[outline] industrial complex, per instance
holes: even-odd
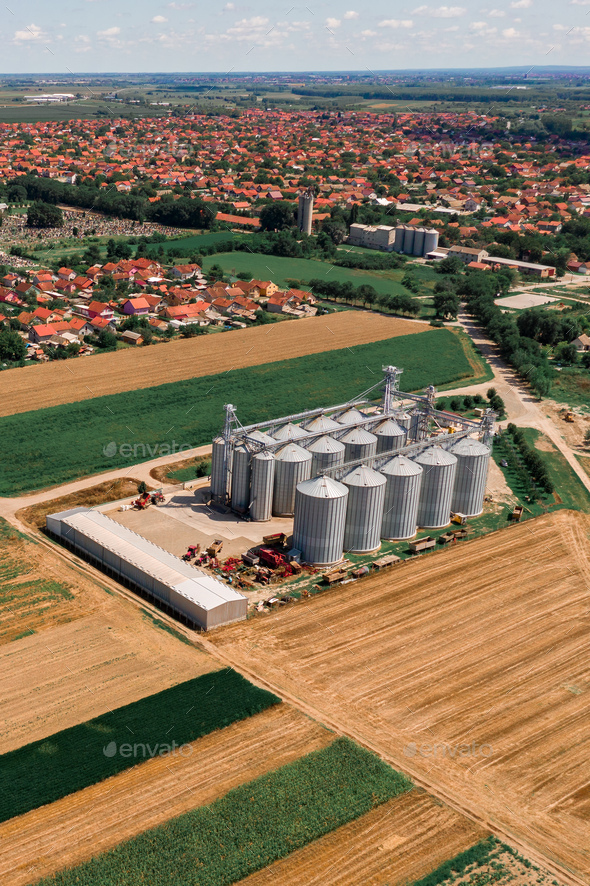
[[[425,257],[435,252],[438,246],[439,234],[437,230],[414,226],[401,224],[396,227],[383,225],[373,226],[356,223],[349,226],[348,244],[390,252],[396,252],[419,257]]]

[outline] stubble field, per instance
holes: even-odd
[[[361,741],[453,805],[467,810],[484,826],[492,827],[553,870],[570,868],[572,882],[586,882],[590,874],[587,759],[590,752],[589,715],[590,667],[585,652],[590,615],[587,590],[590,585],[589,524],[587,516],[567,511],[537,519],[430,557],[399,570],[329,591],[295,608],[284,610],[253,623],[229,628],[211,639],[228,662],[234,662],[327,723]]]
[[[188,379],[225,372],[235,369],[323,352],[426,331],[429,325],[363,312],[344,311],[336,314],[205,336],[146,347],[16,369],[0,373],[0,417]]]

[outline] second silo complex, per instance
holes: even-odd
[[[418,507],[423,471],[420,465],[404,456],[400,455],[392,458],[380,469],[386,480],[383,514],[381,529],[381,538],[389,540],[402,540],[412,538],[416,533]]]
[[[344,537],[344,552],[365,553],[377,550],[380,546],[381,530],[386,480],[384,476],[363,464],[344,475],[342,482],[349,490]]]
[[[451,450],[458,460],[451,506],[452,511],[468,517],[473,517],[478,515],[482,512],[483,508],[490,456],[490,450],[486,445],[477,440],[468,437],[459,441]]]
[[[457,466],[457,459],[455,455],[439,446],[432,446],[419,453],[414,460],[422,467],[423,473],[417,517],[417,523],[419,527],[434,529],[441,528],[447,525],[450,521],[452,497]]]
[[[300,551],[303,560],[317,566],[329,566],[342,560],[348,490],[346,486],[329,477],[316,477],[297,485],[293,537],[293,546]]]

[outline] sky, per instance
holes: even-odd
[[[211,72],[345,70],[359,71],[504,66],[590,65],[590,0],[492,0],[488,3],[471,0],[456,0],[460,5],[382,0],[363,1],[308,0],[309,5],[292,5],[290,0],[255,0],[251,2],[209,2],[185,0],[75,0],[9,0],[0,10],[2,45],[1,73],[167,72]]]

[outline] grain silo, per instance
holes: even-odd
[[[276,454],[273,500],[273,516],[290,516],[294,514],[295,491],[298,484],[310,478],[311,470],[312,454],[291,441]]]
[[[329,433],[335,431],[340,430],[341,426],[331,418],[323,414],[317,416],[307,423],[305,425],[305,430],[311,433],[319,433],[317,432]]]
[[[372,430],[377,439],[377,453],[387,452],[393,450],[401,448],[405,445],[407,434],[406,430],[399,425],[394,419],[388,418]]]
[[[248,443],[243,442],[234,448],[232,468],[231,495],[231,508],[237,511],[243,511],[248,508],[251,500],[250,490],[251,468],[251,460],[255,451]],[[275,442],[272,437],[256,429],[247,435],[251,438],[266,446]]]
[[[351,407],[337,417],[337,422],[341,425],[356,425],[366,420],[366,417],[360,411],[355,408]]]
[[[451,452],[457,457],[458,461],[451,506],[452,511],[468,517],[476,516],[482,513],[489,465],[490,451],[488,447],[480,441],[468,437],[461,440],[452,447]]]
[[[405,225],[398,225],[395,230],[394,249],[395,252],[399,253],[403,251],[403,246],[405,229]]]
[[[419,441],[423,439],[425,435],[424,422],[424,412],[419,409],[414,409],[410,414],[410,427],[408,437],[413,441]]]
[[[391,458],[380,470],[386,479],[383,515],[381,530],[381,537],[389,540],[411,538],[416,534],[417,526],[417,515],[423,471],[420,465],[402,455]]]
[[[225,450],[226,442],[222,436],[217,436],[212,443],[211,474],[211,496],[214,501],[224,501],[226,492],[226,486],[227,468],[225,464]]]
[[[425,228],[418,227],[415,231],[414,237],[413,250],[413,255],[420,258],[423,254],[425,237]]]
[[[434,529],[444,527],[450,522],[451,504],[457,465],[457,460],[456,456],[438,446],[433,446],[422,451],[414,459],[423,468],[423,475],[417,517],[418,526]]]
[[[425,229],[424,246],[424,250],[423,254],[425,257],[429,253],[435,251],[438,246],[439,236],[439,232],[434,229]]]
[[[415,229],[410,226],[406,226],[404,233],[404,243],[403,252],[408,255],[411,255],[413,252],[413,246],[415,233]]]
[[[411,418],[410,413],[401,411],[393,413],[392,417],[399,426],[406,431],[409,437],[409,433],[411,424]]]
[[[344,476],[341,481],[349,489],[344,535],[344,552],[367,553],[377,550],[380,546],[380,542],[386,480],[383,475],[364,465],[359,465]]]
[[[274,440],[278,442],[287,442],[307,437],[309,433],[300,426],[290,422],[281,427],[273,433]]]
[[[270,451],[266,450],[253,456],[251,463],[251,474],[250,507],[249,514],[252,521],[259,522],[270,521],[272,514],[272,507],[274,487],[275,457]]]
[[[345,445],[345,462],[368,458],[375,455],[377,447],[377,437],[362,428],[358,427],[350,430],[341,438],[341,442]]]
[[[293,540],[293,547],[301,551],[303,561],[319,566],[328,566],[342,560],[345,521],[348,490],[346,486],[329,477],[318,477],[301,483],[296,488]]]
[[[311,476],[313,477],[330,467],[341,464],[344,460],[345,448],[344,444],[330,436],[325,435],[312,442],[306,450],[312,454]]]

